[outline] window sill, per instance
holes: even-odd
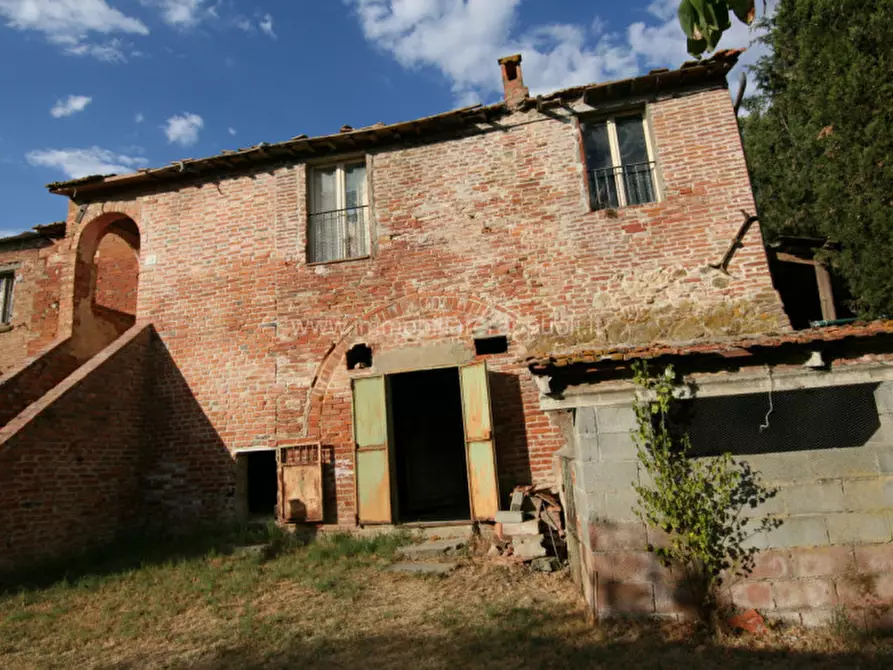
[[[323,261],[307,262],[304,264],[308,267],[312,267],[323,266],[347,263],[358,261],[368,260],[372,258],[368,253],[367,255],[355,257],[333,260]]]
[[[0,333],[4,333],[12,331],[14,327],[12,324],[8,323],[0,323]]]
[[[626,205],[621,207],[611,208],[594,208],[590,205],[587,209],[587,212],[593,214],[602,214],[608,218],[616,218],[629,211],[635,211],[639,209],[658,206],[663,203],[659,200],[652,201],[654,202],[643,203],[632,205]]]

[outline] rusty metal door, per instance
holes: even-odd
[[[355,448],[355,472],[357,515],[360,524],[392,523],[390,460],[387,398],[385,376],[353,379],[353,424]]]
[[[485,361],[459,367],[460,376],[469,486],[473,518],[477,520],[493,520],[499,507],[499,495],[494,441],[492,431],[492,418],[487,370]]]
[[[280,517],[285,521],[299,523],[322,522],[324,518],[324,501],[322,479],[322,446],[318,443],[283,448],[279,449],[279,469]]]

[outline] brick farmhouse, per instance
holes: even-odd
[[[629,516],[636,451],[627,445],[630,359],[685,357],[692,373],[715,380],[717,397],[765,393],[751,370],[793,365],[791,388],[806,388],[801,357],[815,354],[817,340],[839,348],[856,338],[862,348],[846,348],[847,372],[880,392],[871,429],[855,444],[832,444],[865,461],[865,471],[853,475],[847,455],[826,466],[834,472],[792,478],[798,487],[838,480],[837,508],[767,510],[825,524],[783,541],[782,581],[745,584],[754,604],[799,616],[810,605],[784,602],[777,589],[830,588],[821,610],[829,613],[841,596],[833,574],[798,572],[796,551],[835,550],[856,560],[858,544],[870,541],[879,561],[890,561],[892,466],[884,359],[887,326],[795,334],[772,282],[758,225],[741,225],[756,211],[726,77],[739,53],[719,52],[711,59],[622,81],[594,84],[532,97],[524,85],[520,55],[501,60],[505,100],[419,119],[267,144],[124,175],[91,177],[49,185],[69,201],[66,221],[0,241],[3,312],[0,346],[0,570],[62,557],[150,525],[177,528],[276,514],[282,522],[345,526],[491,521],[515,485],[534,483],[560,488],[569,514],[578,578],[596,611],[682,612],[651,571],[641,534]],[[859,512],[871,538],[830,532],[834,514]],[[850,477],[875,488],[871,511],[847,508]]]

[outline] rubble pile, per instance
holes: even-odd
[[[536,569],[548,572],[559,569],[566,556],[565,532],[561,505],[557,496],[548,489],[531,486],[521,486],[514,489],[509,510],[498,512],[496,516],[495,537],[490,552],[491,557],[500,562],[511,563],[530,563]]]

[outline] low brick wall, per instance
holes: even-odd
[[[143,410],[146,388],[146,372],[150,354],[151,326],[138,325],[91,359],[0,430],[0,571],[11,570],[43,560],[72,555],[109,540],[140,515],[139,470],[144,433]]]
[[[71,338],[65,338],[56,342],[45,351],[37,356],[29,359],[19,366],[10,370],[0,378],[0,397],[4,400],[0,406],[0,427],[4,426],[32,403],[40,398],[79,367],[81,360],[71,352]]]
[[[774,427],[757,433],[766,412],[765,393],[756,424],[741,408],[747,405],[747,395],[724,397],[726,417],[708,412],[710,424],[733,432],[745,424],[754,436],[738,443],[732,434],[724,443],[720,432],[712,434],[714,451],[751,444],[771,452],[736,456],[761,472],[765,482],[778,488],[777,496],[751,513],[755,516],[771,515],[784,520],[779,529],[752,537],[750,542],[761,550],[751,578],[730,580],[723,597],[738,607],[755,607],[766,615],[808,625],[828,622],[839,607],[848,608],[861,623],[893,625],[893,473],[893,382],[878,382],[855,387],[832,387],[826,375],[820,389],[798,391],[785,401],[776,395],[775,415],[776,444],[767,435]],[[600,615],[637,614],[672,616],[692,614],[689,597],[672,572],[661,567],[646,550],[648,544],[660,543],[663,538],[636,518],[637,497],[632,484],[648,482],[638,462],[631,431],[636,425],[629,392],[627,401],[618,403],[616,394],[608,406],[578,406],[575,411],[573,441],[562,462],[569,472],[576,513],[576,534],[579,541],[582,585],[591,608]],[[830,417],[826,426],[808,416],[797,437],[784,428],[799,394],[809,393],[805,400],[810,407],[821,401],[837,408],[841,403],[831,395],[839,392],[871,401],[871,407],[841,406],[842,417]],[[705,435],[696,419],[692,435]],[[861,425],[846,427],[846,415]],[[863,420],[873,411],[873,420]],[[820,448],[830,443],[837,448]],[[699,401],[694,401],[695,417]]]

